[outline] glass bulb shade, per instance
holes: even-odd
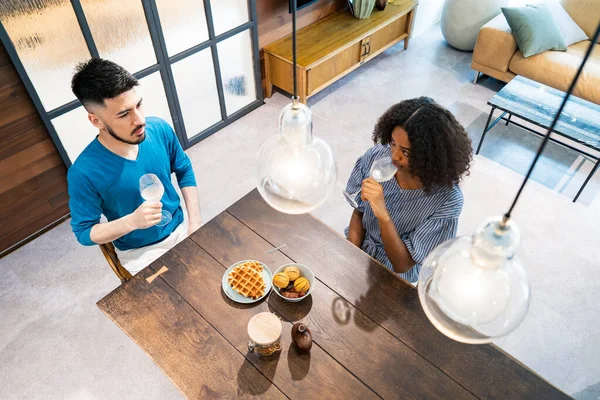
[[[501,225],[501,218],[495,217],[484,222],[481,227],[471,238],[463,236],[446,241],[431,252],[421,266],[418,284],[418,292],[422,307],[432,324],[445,335],[459,342],[474,344],[488,343],[513,331],[523,320],[529,307],[530,299],[530,288],[524,267],[515,255],[515,251],[520,242],[520,233],[518,228],[511,220],[505,225]]]
[[[310,212],[324,203],[331,193],[336,181],[336,166],[332,151],[328,144],[320,138],[313,137],[312,130],[312,118],[310,108],[294,100],[295,102],[283,108],[279,120],[279,134],[274,136],[267,140],[259,151],[258,162],[259,166],[257,176],[259,192],[269,205],[279,211],[290,214],[300,214]]]

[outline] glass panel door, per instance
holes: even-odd
[[[227,115],[231,115],[256,100],[256,91],[254,75],[254,62],[252,54],[252,43],[249,29],[217,44],[220,60],[225,60],[220,62],[221,74],[223,83]]]
[[[141,87],[136,88],[144,98],[145,115],[161,117],[172,125],[185,149],[262,104],[256,23],[255,0],[182,0],[0,0],[0,39],[10,55],[34,103],[68,167],[98,133],[87,119],[87,113],[71,92],[70,81],[76,65],[93,57],[102,57],[116,62],[138,78]]]
[[[221,120],[221,113],[219,103],[219,97],[216,83],[212,56],[209,48],[202,51],[173,64],[172,68],[178,95],[180,102],[187,135],[188,138],[192,138],[203,131]]]
[[[74,65],[87,59],[90,55],[73,9],[69,0],[38,0],[34,2],[29,0],[0,0],[0,20],[10,37],[18,56],[35,88],[46,111],[52,110],[75,99],[69,87]]]
[[[123,0],[81,0],[85,15],[101,58],[109,59],[120,65],[132,73],[137,72],[157,63],[145,16],[141,1]]]
[[[152,74],[139,80],[140,84],[136,89],[143,99],[144,112],[146,117],[152,116],[161,118],[168,122],[173,128],[173,123],[163,83],[159,71]]]
[[[204,3],[200,0],[156,0],[157,6],[169,56],[175,55],[194,46],[209,40]]]
[[[250,19],[247,0],[211,0],[212,17],[214,22],[215,35],[220,35],[249,21]]]
[[[81,106],[52,120],[52,123],[69,157],[73,162],[85,148],[98,134],[98,129],[92,125],[88,118],[88,112]]]

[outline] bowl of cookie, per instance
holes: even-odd
[[[315,277],[313,272],[306,266],[302,264],[290,263],[291,264],[286,264],[278,268],[273,275],[272,283],[274,292],[286,301],[294,302],[298,302],[309,296],[313,289],[315,284]]]

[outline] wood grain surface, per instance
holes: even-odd
[[[270,243],[276,245],[283,243],[288,245],[280,251],[295,261],[309,266],[323,283],[335,288],[337,293],[369,317],[479,398],[518,399],[565,399],[570,398],[493,345],[467,345],[453,341],[436,330],[426,317],[420,305],[416,289],[396,276],[317,219],[309,215],[291,215],[280,213],[269,207],[255,190],[227,209],[231,214]]]
[[[224,338],[175,291],[161,277],[149,284],[145,279],[155,271],[150,268],[146,268],[98,303],[98,307],[141,347],[165,373],[187,398],[248,398],[255,397],[279,399],[286,397]]]
[[[471,394],[392,335],[349,303],[330,288],[318,281],[310,298],[298,303],[287,302],[272,292],[267,301],[270,307],[292,322],[302,321],[308,325],[312,332],[314,342],[330,354],[363,382],[384,398],[425,399],[474,398]],[[280,266],[293,261],[280,252],[266,254],[271,245],[228,213],[224,212],[218,216],[192,235],[193,240],[225,267],[240,259],[249,258],[263,261],[273,271]]]
[[[452,341],[441,334],[430,324],[421,309],[416,290],[393,274],[318,220],[308,215],[294,216],[279,213],[267,206],[257,192],[253,191],[212,220],[98,303],[99,307],[143,349],[147,352],[186,397],[286,397],[294,399],[318,398],[483,399],[563,399],[567,396],[494,346],[469,346]],[[288,303],[272,292],[265,300],[249,305],[235,304],[221,290],[221,280],[228,266],[242,259],[259,259],[273,271],[281,265],[294,261],[309,266],[317,276],[314,290],[308,298],[298,303]],[[282,351],[270,358],[262,358],[247,350],[247,324],[252,315],[270,310],[283,320]],[[310,354],[300,354],[292,343],[290,334],[292,323],[302,321],[311,329],[314,343]],[[144,280],[164,266],[169,268],[150,284]],[[276,252],[268,251],[283,244],[287,245]]]
[[[343,50],[345,46],[349,46],[381,28],[382,24],[390,23],[411,11],[417,3],[411,0],[398,0],[388,5],[383,11],[375,10],[368,19],[358,20],[347,10],[337,12],[310,25],[310,29],[300,29],[297,34],[298,65],[304,68],[310,67],[324,58],[331,56],[333,50]],[[264,47],[264,51],[274,54],[291,62],[292,56],[291,35]]]
[[[247,354],[247,344],[248,340],[247,325],[252,316],[260,312],[269,311],[268,305],[264,301],[251,305],[240,305],[233,302],[221,292],[221,279],[227,269],[188,238],[151,266],[156,271],[163,265],[170,269],[160,276],[193,307],[241,354],[246,355],[249,361],[290,398],[319,398],[324,393],[328,393],[330,398],[343,399],[360,399],[377,397],[332,357],[318,347],[313,347],[309,357],[300,356],[291,345],[289,334],[292,324],[284,320],[283,327],[282,353],[270,358],[262,358],[251,353]]]
[[[28,93],[2,44],[0,44],[0,119],[0,205],[0,219],[2,223],[0,230],[0,257],[12,250],[22,243],[59,222],[69,213],[66,179],[66,167],[39,116]],[[53,175],[52,185],[43,185],[41,177],[50,171],[59,172],[59,176]]]

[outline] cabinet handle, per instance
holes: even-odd
[[[362,43],[363,51],[360,58],[368,56],[370,53],[370,43],[368,42],[364,42],[366,43]]]

